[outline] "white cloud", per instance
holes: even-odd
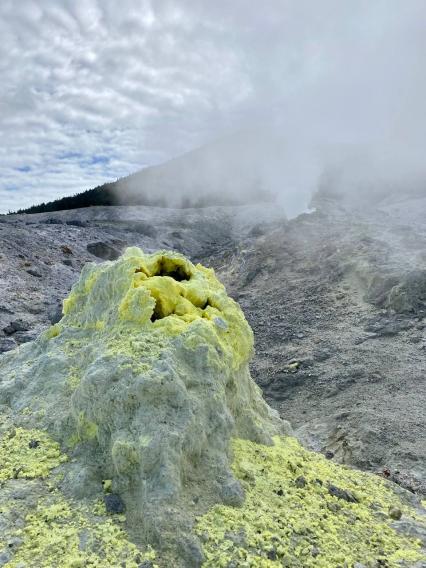
[[[239,0],[210,2],[159,0],[2,0],[0,7],[0,76],[2,88],[0,103],[0,213],[88,188],[176,155],[234,128],[275,117],[295,140],[321,141],[322,147],[364,141],[389,144],[391,154],[400,153],[400,143],[393,147],[389,141],[404,138],[407,149],[424,143],[424,128],[419,128],[424,116],[426,96],[425,38],[422,27],[426,10],[423,0],[342,2],[338,0],[268,0],[261,4]],[[297,159],[302,162],[306,148],[301,144]]]

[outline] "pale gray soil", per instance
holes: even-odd
[[[289,221],[273,206],[219,207],[203,209],[179,210],[142,207],[94,208],[47,214],[0,217],[0,352],[29,340],[59,317],[58,307],[85,263],[116,257],[125,246],[136,245],[148,251],[170,247],[216,269],[231,295],[240,303],[256,335],[256,354],[251,369],[268,402],[293,424],[294,430],[307,444],[335,460],[382,472],[406,487],[426,494],[426,199],[413,199],[364,210],[345,210],[336,203],[323,203],[314,213]]]

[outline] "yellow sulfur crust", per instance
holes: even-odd
[[[400,566],[400,560],[413,563],[423,558],[418,541],[401,536],[391,526],[390,507],[398,507],[408,517],[413,515],[413,511],[402,503],[385,481],[375,476],[334,464],[318,454],[306,450],[293,438],[274,438],[275,445],[270,447],[239,439],[233,440],[234,461],[232,470],[244,486],[247,495],[243,506],[239,508],[218,505],[199,519],[196,530],[204,542],[205,568],[236,567],[276,568],[284,566],[290,568],[328,568],[342,566],[352,567],[356,562],[369,567],[380,565],[395,568]],[[350,502],[330,494],[330,485],[350,492],[357,502]]]
[[[30,430],[19,428],[14,428],[5,433],[0,441],[0,481],[9,479],[45,477],[49,474],[51,469],[66,461],[66,456],[61,455],[59,445],[50,438],[47,433],[36,429]]]

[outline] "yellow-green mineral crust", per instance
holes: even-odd
[[[51,439],[47,433],[37,429],[29,430],[22,428],[12,428],[5,432],[0,440],[0,481],[9,479],[45,477],[49,474],[51,469],[55,468],[66,460],[66,456],[61,455],[59,444]]]
[[[29,567],[40,568],[83,568],[87,567],[100,568],[117,568],[121,566],[128,568],[137,568],[145,561],[152,561],[149,566],[155,567],[155,553],[151,550],[141,552],[137,546],[129,541],[125,532],[118,522],[104,517],[95,517],[82,507],[55,496],[48,505],[41,500],[35,511],[27,514],[25,527],[14,532],[12,537],[22,539],[22,543],[11,560],[4,565],[7,568]]]
[[[123,527],[124,515],[106,515],[105,507],[93,507],[93,511],[87,505],[65,498],[56,486],[62,475],[52,476],[51,473],[68,459],[60,450],[58,443],[54,442],[47,433],[37,429],[12,428],[4,431],[0,441],[0,559],[0,565],[6,568],[73,568],[82,567],[113,568],[124,565],[129,568],[138,568],[142,562],[150,560],[152,568],[156,567],[154,551],[150,548],[142,550],[129,540]],[[24,500],[26,494],[30,499]]]
[[[64,318],[59,326],[54,326],[55,332],[47,332],[51,336],[57,336],[63,326],[82,327],[111,334],[115,331],[122,335],[134,327],[149,329],[150,333],[155,333],[157,341],[151,342],[151,348],[156,351],[158,338],[168,339],[191,329],[188,325],[197,321],[205,326],[206,333],[212,334],[235,369],[250,358],[253,346],[253,334],[237,304],[227,296],[225,289],[215,276],[214,271],[199,264],[194,265],[182,255],[164,251],[149,255],[134,247],[128,249],[119,261],[102,265],[87,265],[84,269],[80,280],[64,303]],[[117,353],[122,344],[110,346]]]
[[[234,458],[233,471],[246,490],[244,504],[239,508],[217,505],[199,520],[196,530],[204,542],[205,567],[227,567],[231,566],[269,568],[284,566],[290,568],[317,568],[365,566],[373,568],[383,566],[394,568],[426,559],[418,540],[400,535],[392,526],[391,509],[399,509],[406,519],[416,520],[415,511],[401,501],[386,481],[375,476],[334,464],[319,454],[305,450],[294,438],[276,438],[273,447],[269,447],[238,439],[233,439]]]
[[[315,453],[307,452],[289,436],[290,428],[265,402],[247,367],[253,351],[253,334],[239,306],[228,295],[212,270],[195,264],[176,252],[163,251],[148,255],[133,246],[118,261],[87,265],[64,303],[64,318],[36,340],[0,357],[0,526],[4,528],[0,541],[0,563],[9,568],[68,567],[118,567],[159,566],[163,568],[220,567],[318,567],[353,568],[356,562],[368,567],[413,565],[422,556],[417,540],[397,534],[389,515],[390,507],[400,509],[404,519],[421,522],[382,479],[334,465]]]

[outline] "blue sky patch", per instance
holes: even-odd
[[[78,152],[65,152],[58,155],[58,157],[59,160],[71,160],[80,159],[84,157],[82,153]]]
[[[105,165],[109,163],[110,162],[110,158],[108,156],[102,155],[93,155],[89,163],[93,165],[98,164],[103,164]]]

